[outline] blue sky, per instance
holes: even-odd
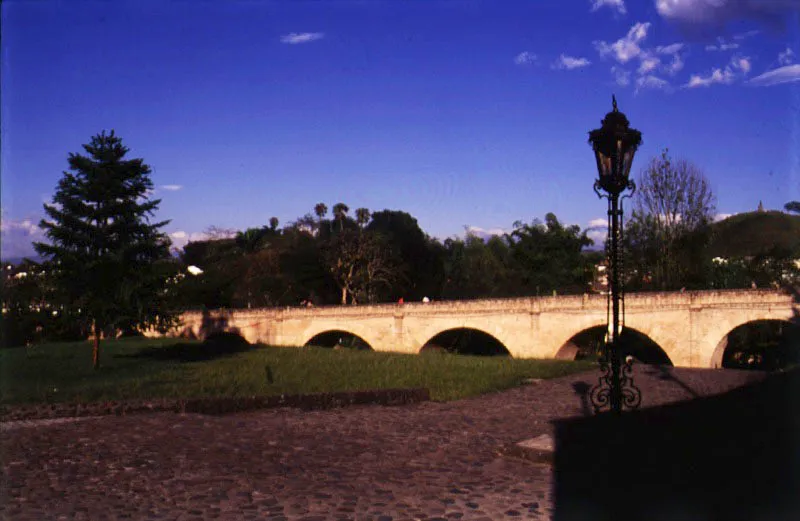
[[[800,197],[800,0],[701,0],[353,1],[37,1],[7,0],[2,3],[2,255],[7,258],[31,253],[30,239],[42,239],[36,226],[66,166],[66,157],[103,129],[115,129],[129,148],[151,166],[162,217],[177,246],[198,237],[210,226],[237,229],[264,225],[275,215],[283,225],[311,211],[316,202],[408,211],[434,237],[462,236],[466,225],[482,231],[509,230],[515,220],[531,221],[553,211],[562,221],[586,227],[605,222],[605,205],[591,191],[596,169],[586,135],[611,108],[611,93],[645,140],[633,164],[636,172],[664,148],[699,165],[710,180],[722,214],[754,210],[760,201],[772,210]]]

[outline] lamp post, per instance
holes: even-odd
[[[593,185],[598,197],[608,199],[608,228],[610,243],[607,249],[610,270],[609,287],[609,304],[612,316],[609,322],[600,363],[602,374],[598,383],[590,391],[591,400],[596,412],[607,408],[619,414],[624,406],[637,409],[641,401],[641,392],[632,382],[632,359],[621,360],[620,334],[621,330],[620,303],[624,320],[624,300],[621,274],[620,245],[621,241],[622,199],[632,196],[636,186],[629,176],[634,155],[641,142],[641,132],[630,127],[625,115],[618,111],[616,99],[612,96],[613,109],[602,121],[602,127],[589,132],[589,142],[594,150],[599,176]],[[630,194],[622,195],[626,190],[630,190]]]

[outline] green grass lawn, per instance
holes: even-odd
[[[204,344],[173,339],[128,338],[101,342],[101,368],[95,372],[91,367],[91,342],[41,344],[33,347],[0,349],[0,404],[74,402],[172,397],[176,398],[294,394],[388,388],[426,387],[434,400],[452,400],[518,386],[525,378],[552,378],[590,369],[594,366],[586,361],[577,362],[468,356],[434,353],[422,355],[409,355],[364,351],[256,346],[220,356],[211,356]]]

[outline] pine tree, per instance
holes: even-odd
[[[169,251],[170,242],[167,236],[158,230],[170,221],[149,223],[161,200],[149,200],[153,185],[149,176],[151,169],[140,159],[123,159],[129,150],[111,130],[110,134],[102,133],[91,138],[91,142],[83,147],[88,156],[71,153],[68,158],[69,169],[60,180],[51,204],[43,205],[48,217],[40,222],[50,243],[34,243],[36,251],[46,258],[54,290],[50,298],[70,308],[79,310],[85,328],[91,327],[93,335],[93,367],[99,368],[99,345],[101,334],[155,327],[163,330],[174,322],[175,318],[169,309],[166,281],[173,272]]]

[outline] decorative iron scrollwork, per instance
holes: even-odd
[[[611,399],[612,383],[611,368],[604,356],[599,359],[600,365],[600,369],[602,373],[598,380],[598,384],[592,387],[590,391],[590,397],[592,405],[596,413],[611,407]]]
[[[640,389],[634,384],[633,377],[633,358],[629,356],[625,360],[622,366],[621,388],[622,394],[622,405],[631,409],[636,409],[640,406],[642,397]]]
[[[590,391],[590,398],[596,414],[606,409],[612,410],[612,398],[614,377],[612,367],[608,360],[608,349],[599,360],[601,373],[597,383]],[[620,384],[620,405],[633,410],[640,406],[642,397],[640,389],[633,382],[633,358],[628,356],[621,365],[619,378]]]

